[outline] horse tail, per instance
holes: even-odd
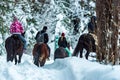
[[[73,52],[73,55],[71,56],[77,56],[79,51],[82,50],[84,41],[85,36],[83,35],[81,35],[75,48]]]
[[[79,49],[79,45],[77,44],[73,52],[72,56],[77,56],[79,51],[78,47]]]
[[[34,57],[36,55],[37,47],[40,45],[36,44],[35,44],[33,49],[32,54]]]
[[[13,51],[12,40],[9,36],[9,38],[7,38],[5,42],[5,46],[7,54],[7,61],[12,61],[12,57],[11,53],[13,53]]]
[[[41,49],[40,53],[42,53],[41,56],[41,58],[45,59],[48,58],[49,53],[47,47],[47,45],[43,43],[40,45],[41,47],[40,51]]]

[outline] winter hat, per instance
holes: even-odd
[[[64,37],[65,35],[65,33],[63,33],[60,35]]]

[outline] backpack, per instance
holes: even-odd
[[[44,34],[46,33],[42,33],[40,32],[37,37],[36,40],[38,42],[44,42]]]

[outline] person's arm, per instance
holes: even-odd
[[[22,24],[18,21],[16,21],[16,24],[19,26],[16,26],[20,29],[20,33],[23,34],[24,32],[24,30]]]
[[[90,21],[88,24],[88,30],[91,34],[92,30],[92,26]]]
[[[44,38],[44,42],[47,43],[48,43],[49,39],[48,35],[49,34],[45,33]]]

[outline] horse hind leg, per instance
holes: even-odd
[[[41,68],[43,65],[44,67],[44,65],[46,61],[46,59],[43,59],[40,63]]]
[[[86,54],[85,53],[85,57],[88,61],[88,57],[90,52],[88,50]]]
[[[34,58],[34,64],[39,67],[39,63],[38,59]]]
[[[35,65],[39,67],[39,56],[37,52],[36,55],[33,56],[34,62]]]
[[[12,61],[10,53],[7,53],[7,62]]]
[[[81,49],[80,52],[80,58],[84,57],[83,56],[82,52],[83,54],[83,49]]]
[[[41,67],[44,66],[44,65],[46,61],[45,57],[45,53],[42,53],[44,54],[40,56],[39,59],[40,65]]]
[[[15,66],[17,63],[17,55],[15,55]]]
[[[18,56],[20,57],[19,58],[18,63],[21,63],[22,54]]]

